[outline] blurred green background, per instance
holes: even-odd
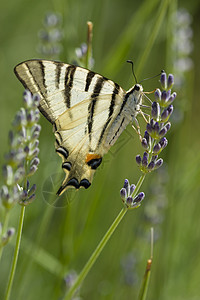
[[[158,74],[162,68],[168,73],[174,73],[177,84],[174,88],[178,94],[175,104],[172,128],[168,135],[169,145],[161,155],[165,160],[165,164],[159,171],[146,177],[142,190],[147,196],[139,209],[128,212],[82,285],[80,292],[80,299],[137,299],[147,260],[150,255],[150,227],[155,227],[154,257],[147,300],[183,299],[196,300],[200,299],[200,200],[200,143],[199,134],[200,98],[200,61],[199,57],[200,39],[200,2],[195,0],[189,1],[158,1],[104,0],[100,1],[84,0],[26,1],[1,1],[0,20],[0,116],[1,166],[4,162],[4,154],[8,151],[7,136],[16,111],[21,107],[23,89],[13,72],[14,66],[25,59],[48,57],[38,52],[39,42],[38,32],[44,27],[43,21],[47,12],[58,13],[63,17],[59,27],[62,31],[62,52],[55,58],[70,63],[76,59],[75,49],[86,41],[88,20],[93,21],[93,55],[95,62],[93,70],[117,82],[126,90],[134,84],[130,66],[125,61],[131,58],[135,64],[135,72],[139,80]],[[97,171],[92,185],[89,190],[81,190],[70,195],[66,193],[55,203],[56,188],[51,185],[51,180],[61,182],[62,177],[61,162],[54,149],[54,139],[51,126],[44,117],[41,117],[42,130],[40,140],[40,165],[38,171],[30,181],[37,184],[37,198],[26,210],[21,249],[11,297],[12,300],[59,299],[64,295],[66,287],[65,279],[68,273],[73,274],[73,270],[79,273],[102,237],[122,207],[119,192],[126,177],[132,183],[136,183],[140,174],[135,162],[135,155],[143,152],[138,138],[130,125],[112,149],[105,157],[102,166]],[[0,268],[0,299],[2,299],[8,279],[16,235],[10,244],[5,247]],[[17,227],[21,207],[15,206],[12,210],[9,226]],[[149,91],[159,86],[158,77],[143,83],[144,90]],[[144,122],[139,118],[142,127]]]

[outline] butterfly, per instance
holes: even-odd
[[[103,157],[114,144],[128,124],[134,120],[139,112],[142,104],[143,89],[142,85],[136,83],[127,92],[116,83],[90,70],[77,66],[56,61],[40,60],[27,60],[19,64],[15,67],[14,72],[25,88],[29,90],[32,94],[37,93],[40,97],[40,101],[39,110],[53,126],[53,130],[55,137],[55,146],[56,152],[62,157],[62,168],[65,172],[65,178],[61,186],[57,192],[57,195],[61,195],[65,190],[71,187],[78,189],[81,187],[88,188],[91,184],[95,171],[100,166]]]

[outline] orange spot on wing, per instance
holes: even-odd
[[[92,160],[95,159],[100,159],[101,157],[101,155],[92,153],[88,153],[86,157],[85,163],[86,162],[87,163]]]

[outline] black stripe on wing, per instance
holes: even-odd
[[[92,92],[91,99],[92,99],[88,107],[88,118],[87,123],[88,129],[89,139],[91,142],[92,125],[93,127],[94,116],[95,108],[97,100],[102,88],[105,81],[108,80],[108,79],[102,76],[98,78],[96,83],[94,87],[93,94]]]
[[[95,75],[96,74],[92,71],[88,71],[87,77],[86,78],[85,91],[87,92],[88,91],[93,78]]]
[[[76,68],[77,67],[73,65],[69,65],[66,69],[65,78],[65,89],[64,94],[66,106],[68,108],[72,107],[71,106],[71,90],[73,87],[73,81],[74,75]]]
[[[26,62],[24,63],[28,70],[31,75],[32,79],[33,79],[36,86],[39,91],[39,92],[44,99],[46,98],[46,94],[43,92],[45,88],[46,91],[44,75],[44,66],[42,61],[38,60],[38,61],[33,62],[39,65],[38,71],[39,69],[41,73],[42,74],[38,74],[38,76],[35,76],[33,71],[32,68],[33,67],[29,67],[29,63],[27,62],[26,64]],[[38,79],[39,79],[42,78],[42,79],[41,83]],[[31,87],[28,87],[29,90],[31,90]]]
[[[115,103],[116,96],[119,92],[120,86],[116,83],[115,82],[115,87],[113,91],[111,100],[109,110],[109,114],[106,122],[103,128],[98,142],[98,146],[99,146],[102,140],[106,129],[111,120],[112,115],[113,115]]]
[[[56,68],[55,71],[55,85],[56,89],[59,89],[60,82],[61,76],[61,70],[64,65],[64,63],[59,63],[58,62],[54,63],[54,64]]]

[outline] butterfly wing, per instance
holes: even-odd
[[[116,133],[121,123],[122,116],[119,114],[122,108],[125,91],[117,84],[100,75],[86,69],[79,67],[54,61],[38,60],[32,60],[21,63],[15,67],[15,73],[24,86],[30,90],[33,94],[38,93],[41,99],[39,109],[48,120],[53,124],[56,141],[55,145],[56,151],[62,158],[62,167],[66,174],[66,177],[57,193],[59,195],[65,191],[68,187],[73,187],[78,188],[82,186],[86,188],[90,187],[95,170],[101,163],[103,155],[108,151],[117,135]]]

